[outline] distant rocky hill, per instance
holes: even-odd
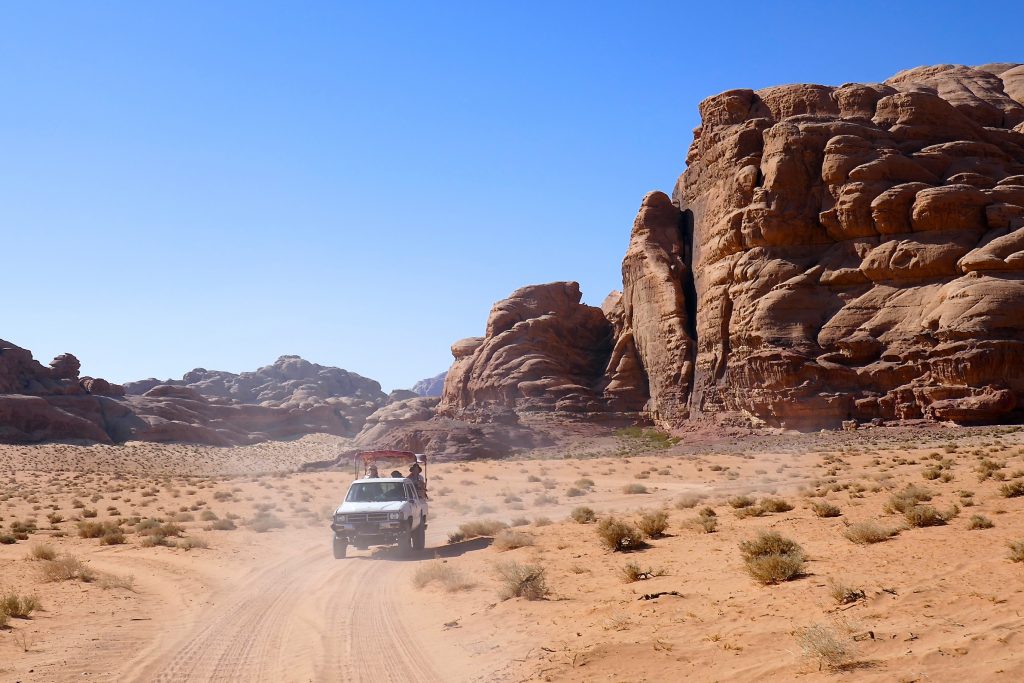
[[[422,397],[433,397],[442,395],[444,384],[448,371],[445,371],[433,377],[418,381],[412,388],[412,392]]]
[[[98,379],[79,376],[80,363],[71,353],[58,356],[47,368],[33,359],[30,351],[0,340],[0,442],[27,443],[60,439],[76,439],[110,443],[130,440],[195,442],[219,445],[241,444],[313,433],[325,433],[353,437],[363,428],[366,418],[387,402],[378,383],[340,369],[316,365],[290,355],[254,372],[238,374],[194,371],[179,381],[160,382],[156,380],[131,383],[124,387]]]

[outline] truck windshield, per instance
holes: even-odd
[[[393,482],[379,482],[353,483],[346,497],[346,502],[394,502],[406,500],[404,482],[400,480]]]

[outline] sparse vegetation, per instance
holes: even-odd
[[[1010,550],[1009,559],[1014,562],[1024,562],[1024,541],[1019,541],[1015,542],[1011,542],[1009,545]]]
[[[596,513],[591,507],[581,506],[573,509],[569,516],[576,522],[582,524],[592,523],[592,522],[596,521]]]
[[[675,507],[678,509],[691,509],[695,507],[706,499],[706,496],[702,494],[688,493],[683,493],[675,500]]]
[[[914,505],[903,514],[908,524],[914,527],[920,527],[939,526],[945,524],[959,513],[959,508],[954,506],[945,512],[941,512],[930,505]]]
[[[55,560],[44,560],[41,565],[41,573],[44,581],[51,582],[58,582],[76,580],[86,583],[90,583],[96,580],[97,574],[73,555],[61,555]]]
[[[9,593],[0,597],[0,614],[5,614],[10,617],[21,619],[28,619],[33,612],[42,610],[40,602],[35,596],[26,596],[13,593]]]
[[[728,499],[727,503],[735,509],[740,509],[750,507],[754,505],[756,501],[753,497],[746,495],[739,495]]]
[[[643,547],[643,534],[639,528],[632,524],[610,516],[599,521],[597,528],[598,535],[605,548],[614,551],[631,551]]]
[[[455,543],[479,537],[492,537],[500,531],[509,527],[506,523],[495,520],[476,520],[461,524],[457,531],[449,533],[448,538],[448,543]]]
[[[546,582],[545,571],[542,567],[535,565],[524,565],[513,561],[496,564],[495,570],[502,585],[501,595],[502,599],[509,599],[515,597],[522,597],[528,600],[542,600],[550,593]]]
[[[530,534],[525,532],[509,529],[503,529],[497,533],[494,539],[493,547],[499,551],[506,551],[534,545],[535,541],[534,537]]]
[[[853,524],[846,528],[843,534],[849,541],[859,544],[870,544],[882,542],[899,533],[896,529],[884,527],[876,522],[872,521],[866,521]]]
[[[39,560],[52,560],[56,559],[57,555],[56,551],[49,545],[40,543],[32,546],[30,553],[30,559]]]
[[[668,512],[663,511],[650,511],[642,513],[637,523],[637,526],[647,539],[654,539],[662,537],[667,529],[669,524]]]
[[[767,585],[790,580],[800,575],[807,557],[799,544],[782,536],[776,532],[761,532],[756,538],[741,542],[739,547],[749,574],[758,582]]]
[[[645,570],[636,562],[630,562],[621,568],[621,574],[625,583],[631,583],[639,581],[646,580],[659,576],[663,576],[666,573],[662,570],[656,570],[652,568]]]
[[[819,668],[824,667],[835,670],[841,669],[849,665],[854,660],[849,646],[831,628],[818,624],[803,630],[798,636],[798,642],[805,656],[814,660],[819,664]]]
[[[422,563],[417,569],[413,577],[413,583],[418,588],[422,588],[436,581],[441,584],[448,593],[471,589],[475,585],[456,568],[443,562]]]
[[[648,488],[645,485],[637,483],[632,483],[624,486],[622,490],[624,494],[645,494],[649,492]]]
[[[989,529],[994,527],[994,523],[986,516],[979,514],[975,514],[970,517],[967,526],[968,530],[974,530]]]
[[[865,599],[866,595],[864,591],[836,580],[830,580],[829,585],[829,593],[836,602],[841,605],[850,604],[862,599]]]
[[[1000,493],[1003,497],[1010,498],[1024,496],[1024,480],[1015,480],[1001,485],[999,489]]]
[[[815,515],[822,518],[831,518],[840,516],[842,514],[839,507],[824,500],[818,500],[811,503],[811,508]]]

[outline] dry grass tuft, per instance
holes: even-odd
[[[596,513],[592,508],[584,506],[574,508],[569,515],[576,522],[582,524],[593,523],[596,519]]]
[[[1009,559],[1014,562],[1024,562],[1024,541],[1018,541],[1009,543],[1010,550]]]
[[[413,575],[413,583],[418,588],[422,588],[435,581],[439,582],[448,593],[471,589],[475,584],[464,576],[458,569],[446,563],[440,562],[421,564]]]
[[[853,660],[853,655],[849,647],[833,630],[826,626],[818,624],[803,630],[798,636],[798,642],[804,655],[818,662],[819,668],[824,667],[836,670],[849,666]]]
[[[776,498],[765,498],[760,502],[760,507],[766,511],[772,513],[778,513],[790,511],[792,510],[794,506],[784,499]]]
[[[854,603],[861,599],[865,599],[866,595],[864,591],[853,587],[840,581],[830,580],[829,585],[829,592],[831,596],[837,603],[842,605]]]
[[[717,531],[718,521],[717,516],[713,508],[709,507],[705,507],[700,511],[698,516],[690,523],[695,529],[704,533],[713,533]]]
[[[460,525],[457,531],[449,533],[448,538],[448,543],[454,543],[479,537],[492,537],[500,531],[509,527],[506,523],[495,520],[474,520]]]
[[[545,598],[549,592],[545,577],[545,569],[536,565],[524,565],[514,562],[496,564],[495,570],[502,585],[501,598],[506,599],[514,597],[522,597],[528,600],[540,600]]]
[[[78,580],[85,583],[90,583],[96,580],[97,574],[78,559],[71,555],[61,555],[56,559],[43,561],[41,567],[41,573],[44,581],[51,582],[59,582],[73,580]]]
[[[986,516],[979,514],[975,514],[969,519],[967,527],[968,530],[974,530],[989,529],[994,527],[994,523]]]
[[[886,512],[891,513],[905,513],[912,508],[920,503],[930,501],[933,496],[931,492],[926,489],[911,485],[902,491],[891,495],[885,507]]]
[[[133,575],[121,575],[109,573],[103,573],[99,575],[97,582],[99,586],[105,590],[114,589],[124,589],[133,592],[135,591],[135,579]]]
[[[663,536],[669,525],[668,513],[664,511],[643,512],[637,523],[637,526],[647,539],[652,539],[659,538]]]
[[[707,496],[703,494],[687,493],[683,493],[675,500],[675,507],[678,509],[692,509],[705,500]]]
[[[508,529],[503,529],[494,537],[493,547],[497,550],[502,552],[535,545],[535,538],[530,534],[525,532]]]
[[[739,495],[728,499],[727,503],[735,509],[741,509],[751,507],[756,503],[755,499],[753,497],[745,495]]]
[[[776,532],[766,532],[762,531],[756,538],[741,542],[739,546],[748,572],[757,581],[765,585],[777,583],[795,578],[801,574],[806,558],[805,554],[801,546],[792,540],[783,537]]]
[[[919,527],[940,526],[945,524],[959,513],[959,509],[955,505],[949,510],[945,512],[941,512],[930,505],[916,505],[905,511],[904,516],[908,523],[914,527]]]
[[[1018,480],[1002,484],[999,489],[1002,496],[1008,498],[1024,496],[1024,480]]]
[[[811,506],[811,508],[815,515],[822,518],[831,518],[840,516],[842,514],[839,507],[826,501],[814,501]]]
[[[22,596],[15,593],[8,593],[0,598],[0,612],[13,618],[26,619],[30,618],[32,612],[42,610],[41,602],[34,596]]]
[[[52,560],[56,559],[57,555],[56,551],[50,545],[40,543],[32,546],[30,553],[30,559],[37,560]]]
[[[853,542],[859,544],[870,544],[882,542],[898,534],[900,530],[884,527],[876,522],[870,521],[865,521],[850,525],[843,533],[844,537]]]
[[[625,485],[622,490],[624,494],[645,494],[649,492],[649,491],[645,485],[636,483],[630,483],[632,484]]]
[[[636,562],[629,562],[620,570],[624,581],[627,583],[631,583],[665,575],[665,570],[656,570],[652,568],[645,570]]]
[[[644,547],[642,531],[633,524],[620,520],[612,516],[603,519],[598,523],[597,532],[602,544],[608,549],[614,551],[630,551]]]

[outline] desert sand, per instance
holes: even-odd
[[[1024,475],[1024,432],[1016,428],[931,427],[808,434],[765,433],[702,440],[684,433],[678,443],[637,429],[500,461],[434,463],[430,467],[431,517],[427,551],[405,558],[387,550],[352,551],[345,561],[331,558],[328,519],[352,477],[351,471],[296,472],[302,462],[324,459],[349,445],[341,438],[315,435],[295,441],[227,448],[131,443],[124,446],[0,446],[0,593],[38,600],[38,609],[0,629],[0,681],[668,681],[943,681],[1023,679],[1021,563],[1011,560],[1010,543],[1024,541],[1024,497],[1012,496]],[[765,586],[747,573],[739,546],[762,531],[775,531],[801,545],[807,560],[794,578]],[[656,520],[661,510],[665,528],[628,553],[610,550],[600,542],[600,521],[612,515],[628,523]],[[930,494],[934,526],[916,527],[893,506],[893,497],[911,485]],[[507,597],[500,570],[538,568],[544,586],[527,597]],[[854,543],[849,537],[869,520],[885,532],[878,543]]]

